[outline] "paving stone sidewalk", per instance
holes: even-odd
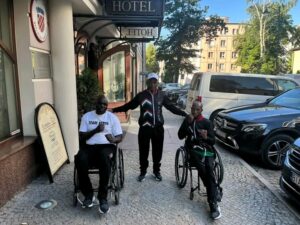
[[[42,176],[34,181],[22,192],[0,209],[0,224],[15,225],[23,224],[34,225],[64,224],[81,225],[97,224],[122,225],[132,224],[145,225],[154,225],[158,224],[167,225],[185,225],[224,224],[229,225],[283,224],[295,225],[300,223],[299,219],[280,201],[275,196],[237,157],[226,151],[221,151],[225,172],[224,181],[222,185],[224,192],[223,200],[220,204],[223,216],[220,220],[214,221],[209,218],[209,211],[205,196],[196,194],[193,201],[189,200],[189,179],[185,188],[181,189],[177,188],[175,181],[174,162],[176,149],[183,143],[177,139],[177,130],[183,118],[165,112],[165,135],[164,152],[161,171],[163,178],[162,182],[155,181],[151,174],[151,167],[145,181],[141,183],[136,181],[139,169],[137,138],[138,126],[136,120],[139,112],[135,110],[121,146],[123,148],[125,168],[125,185],[121,193],[120,205],[115,206],[113,199],[108,200],[111,206],[110,212],[106,215],[99,215],[97,207],[86,209],[72,206],[73,190],[73,163],[65,165],[54,177],[54,183],[50,184],[46,176]],[[45,199],[53,199],[57,201],[57,206],[49,210],[42,210],[35,208],[36,204]],[[150,153],[150,166],[152,165]]]

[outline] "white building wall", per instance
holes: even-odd
[[[51,52],[52,56],[53,70],[54,105],[60,119],[62,130],[64,137],[67,150],[71,161],[74,161],[74,156],[77,152],[79,148],[77,114],[77,100],[76,85],[75,66],[74,51],[73,28],[72,6],[70,1],[52,0],[49,3],[49,23]]]

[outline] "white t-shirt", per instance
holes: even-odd
[[[117,116],[112,113],[108,111],[101,115],[96,114],[96,110],[85,113],[82,118],[79,131],[82,132],[86,132],[90,131],[94,129],[98,126],[99,123],[104,123],[105,126],[103,131],[95,134],[89,139],[85,143],[89,145],[100,144],[106,144],[110,143],[105,136],[107,134],[112,134],[113,136],[122,135],[122,130],[121,125]]]

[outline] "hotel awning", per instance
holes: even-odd
[[[85,11],[79,7],[75,8],[73,16],[77,32],[87,34],[91,42],[95,42],[96,39],[101,39],[107,42],[114,40],[123,40],[133,42],[146,42],[154,40],[159,37],[163,19],[165,0],[109,0],[95,1],[89,0],[94,3],[96,2],[95,10]]]

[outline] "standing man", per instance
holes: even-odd
[[[164,119],[162,113],[162,106],[166,107],[168,110],[177,115],[186,116],[187,114],[183,111],[174,106],[173,104],[163,91],[158,90],[158,75],[154,73],[148,74],[146,83],[147,85],[147,89],[139,93],[129,102],[122,106],[112,109],[113,112],[125,112],[130,109],[134,109],[140,106],[140,116],[138,121],[140,126],[138,136],[139,151],[140,173],[138,177],[138,181],[142,182],[145,178],[147,170],[149,164],[148,160],[150,141],[151,140],[152,147],[153,169],[153,175],[157,181],[161,181],[162,177],[160,171],[163,147],[164,135]]]
[[[96,110],[85,113],[82,118],[79,131],[80,141],[85,143],[84,148],[81,148],[79,152],[75,157],[75,163],[77,171],[78,171],[79,187],[85,198],[82,205],[83,208],[88,208],[93,206],[94,195],[92,185],[88,173],[88,169],[92,166],[99,168],[99,191],[98,189],[99,209],[99,213],[106,213],[110,210],[107,202],[108,186],[109,178],[111,171],[111,161],[112,155],[116,150],[116,143],[119,143],[122,139],[122,130],[121,125],[117,117],[112,113],[107,111],[108,102],[105,96],[103,95],[97,98],[96,105]]]
[[[191,163],[195,165],[204,184],[206,188],[207,192],[207,200],[209,204],[211,212],[211,217],[214,219],[219,219],[221,216],[220,208],[217,203],[221,199],[218,196],[218,188],[213,170],[214,168],[215,153],[214,152],[213,146],[215,142],[215,138],[212,123],[207,119],[202,116],[203,106],[200,101],[194,101],[191,108],[191,114],[186,117],[179,129],[178,134],[179,139],[183,139],[186,138],[185,147],[189,150]],[[203,146],[206,148],[200,148],[197,146]]]

